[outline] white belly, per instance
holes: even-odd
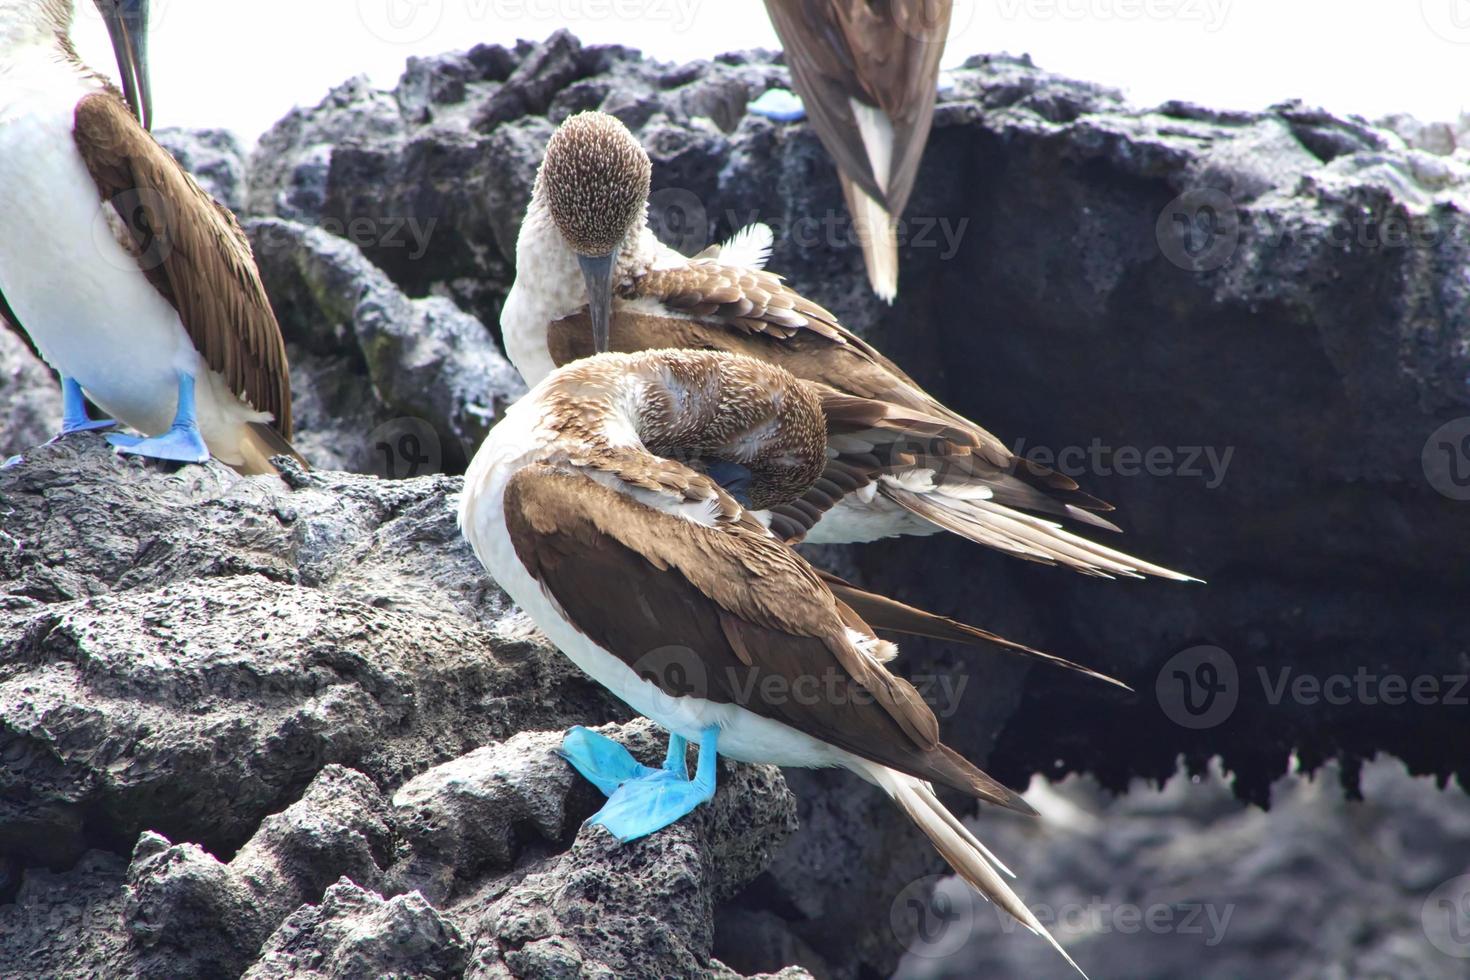
[[[104,204],[75,144],[72,129],[75,103],[95,86],[60,66],[39,85],[27,87],[23,75],[14,89],[8,76],[0,114],[0,289],[43,357],[55,370],[78,381],[91,399],[112,416],[149,435],[167,430],[176,410],[178,372],[195,374],[197,414],[201,431],[212,452],[226,462],[239,462],[240,426],[247,420],[266,420],[234,396],[218,373],[208,371],[173,308],[150,284],[136,262],[109,231]]]
[[[477,556],[500,587],[521,607],[556,646],[583,671],[632,708],[672,732],[696,742],[705,728],[720,727],[718,753],[738,761],[810,768],[848,765],[851,755],[788,726],[736,706],[694,697],[670,697],[652,682],[644,680],[620,658],[592,642],[569,622],[515,553],[503,514],[504,485],[515,471],[517,450],[509,446],[513,419],[507,418],[493,431],[470,466],[460,510],[460,525]],[[506,462],[498,467],[492,461],[497,458]]]

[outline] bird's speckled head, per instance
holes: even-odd
[[[591,403],[608,396],[607,406],[621,413],[629,403],[623,397],[593,394],[618,390],[633,392],[630,422],[648,452],[710,476],[750,509],[761,510],[802,497],[822,473],[827,461],[827,428],[820,400],[813,388],[780,367],[742,355],[700,350],[660,350],[625,354],[604,354],[575,362],[553,375],[547,382],[563,389],[569,411],[596,412]]]
[[[585,112],[567,118],[550,139],[537,179],[537,193],[544,195],[553,220],[569,247],[580,256],[608,256],[617,250],[629,233],[641,225],[651,183],[651,161],[637,140],[617,118],[598,112]]]

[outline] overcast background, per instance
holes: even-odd
[[[1029,53],[1045,69],[1122,88],[1141,105],[1178,97],[1224,108],[1255,109],[1294,96],[1340,113],[1377,117],[1402,110],[1426,120],[1452,120],[1470,103],[1470,0],[957,0],[946,60],[951,65],[979,52]],[[540,39],[563,25],[589,43],[625,43],[662,60],[684,60],[747,47],[778,45],[760,0],[249,0],[153,0],[152,62],[158,126],[225,126],[251,141],[295,104],[313,104],[333,85],[363,72],[383,88],[394,84],[408,55],[437,53],[488,41],[510,45],[518,38]],[[115,66],[92,2],[78,0],[77,32],[85,58],[96,68]]]

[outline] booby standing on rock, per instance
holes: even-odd
[[[788,288],[779,276],[763,270],[772,237],[762,225],[689,259],[660,243],[646,223],[651,164],[645,151],[617,118],[598,112],[568,117],[548,144],[517,243],[517,275],[500,318],[507,352],[529,385],[535,385],[557,367],[597,350],[706,349],[743,353],[778,365],[818,387],[828,426],[828,462],[821,478],[803,498],[777,506],[763,516],[783,540],[822,543],[862,542],[902,534],[932,534],[944,529],[1016,556],[1102,576],[1190,578],[1087,540],[1051,518],[1062,517],[1117,531],[1099,512],[1112,508],[1079,490],[1072,479],[1018,457],[992,434],[944,406],[875,349],[843,328],[833,314]]]
[[[765,0],[795,85],[818,137],[837,164],[842,188],[862,246],[869,281],[877,296],[891,303],[898,292],[897,222],[909,200],[932,122],[939,69],[951,17],[951,0],[891,0],[882,4],[866,0]]]
[[[210,198],[144,128],[152,116],[146,50],[147,0],[96,0],[111,35],[125,92],[121,93],[80,61],[69,38],[73,0],[0,0],[0,287],[4,302],[46,361],[61,374],[64,396],[63,434],[113,424],[87,418],[84,396],[146,436],[109,435],[121,452],[177,461],[202,462],[212,454],[245,473],[268,472],[270,456],[291,450],[291,401],[284,343],[261,282],[248,241],[230,212]]]
[[[1019,811],[1032,812],[1025,802],[941,743],[936,717],[912,686],[883,666],[897,651],[827,588],[818,574],[792,549],[776,540],[723,485],[733,479],[748,504],[760,508],[798,495],[819,476],[826,461],[824,418],[815,392],[778,367],[736,355],[697,350],[600,355],[555,371],[509,410],[479,449],[467,474],[458,520],[475,553],[495,580],[576,665],[632,707],[670,731],[669,753],[662,769],[641,767],[620,744],[579,727],[568,732],[561,753],[610,799],[592,819],[625,842],[655,832],[714,796],[717,753],[744,762],[849,769],[894,797],[960,876],[1067,956],[1001,876],[1008,872],[936,797],[931,782]],[[700,745],[695,778],[685,770],[686,740]]]

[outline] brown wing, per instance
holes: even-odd
[[[585,476],[537,464],[513,476],[504,493],[506,521],[517,556],[579,631],[673,696],[695,696],[740,706],[867,759],[921,778],[941,782],[980,798],[1026,811],[1025,803],[940,743],[937,720],[912,686],[857,649],[847,635],[844,612],[815,571],[793,551],[741,523],[715,530],[653,510]]]
[[[717,323],[615,312],[610,329],[610,349],[625,352],[671,348],[707,349],[743,354],[784,367],[797,377],[819,386],[828,426],[830,462],[821,477],[802,499],[773,509],[772,529],[785,540],[799,541],[818,519],[846,495],[859,491],[885,474],[923,465],[956,490],[980,484],[996,503],[1075,519],[1113,529],[1112,525],[1090,512],[1111,510],[1110,506],[1079,490],[1072,479],[1018,457],[994,435],[941,405],[898,368],[860,339],[844,331],[845,343],[838,344],[805,330],[788,337],[732,329]],[[548,351],[558,366],[593,354],[590,321],[583,312],[548,325]],[[999,539],[988,528],[958,530],[968,536],[992,534],[984,543],[1016,553],[1021,546]]]
[[[786,287],[780,276],[769,272],[721,264],[717,259],[694,258],[678,268],[651,270],[619,288],[619,295],[626,299],[651,298],[694,316],[718,319],[747,332],[766,333],[785,338],[804,330],[812,331],[829,341],[845,342],[846,334],[837,324],[834,314]]]
[[[903,210],[911,191],[931,125],[937,90],[937,79],[950,19],[950,0],[769,0],[766,5],[782,44],[794,82],[817,134],[844,174],[896,218]],[[886,190],[876,181],[850,100],[880,109],[888,117],[893,129],[892,165]]]
[[[76,105],[74,134],[77,146],[104,200],[110,200],[133,240],[140,264],[152,284],[172,304],[207,365],[225,378],[230,387],[258,410],[272,413],[277,431],[289,440],[292,428],[288,364],[282,335],[261,282],[249,243],[232,214],[209,196],[139,123],[117,95],[106,92],[87,96]]]

